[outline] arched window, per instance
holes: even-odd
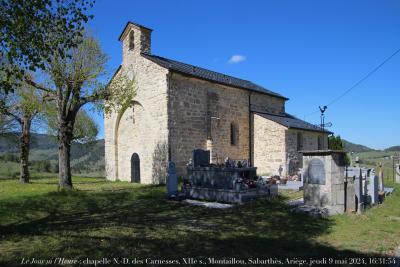
[[[134,41],[134,31],[131,31],[129,34],[129,50],[133,50],[134,48],[134,44],[135,46]]]
[[[299,151],[303,150],[303,134],[300,132],[298,132],[297,135],[297,150]]]
[[[238,144],[238,128],[236,124],[232,122],[230,125],[230,137],[231,145],[233,146]]]

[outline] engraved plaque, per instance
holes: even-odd
[[[309,164],[308,171],[308,183],[312,184],[316,184],[325,185],[325,172],[324,163],[319,159],[312,159]]]

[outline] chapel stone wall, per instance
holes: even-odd
[[[248,91],[236,88],[229,87],[174,73],[170,79],[170,126],[171,150],[172,160],[176,162],[177,171],[178,175],[186,175],[186,165],[191,157],[193,149],[199,148],[205,150],[210,148],[206,143],[211,131],[212,145],[212,161],[215,163],[222,163],[227,156],[233,159],[249,159],[249,95]],[[235,145],[231,145],[231,122],[237,129],[237,141]]]
[[[168,70],[163,68],[141,56],[140,50],[150,50],[150,32],[139,27],[131,26],[130,30],[134,30],[135,49],[129,50],[129,35],[128,33],[122,41],[123,51],[123,61],[119,73],[124,73],[130,78],[134,78],[137,92],[137,94],[134,99],[134,105],[123,112],[110,114],[109,116],[105,116],[105,147],[106,173],[107,179],[129,181],[131,180],[131,158],[133,153],[138,153],[140,160],[140,169],[141,183],[149,184],[152,183],[161,183],[165,182],[166,172],[166,163],[168,155],[168,114],[167,110],[168,102],[167,91],[168,87],[167,84]]]

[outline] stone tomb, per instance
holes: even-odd
[[[345,152],[341,151],[323,150],[316,151],[303,151],[303,162],[304,192],[304,205],[320,208],[326,208],[330,214],[340,214],[346,211],[350,212],[355,210],[354,191],[354,184],[352,178],[346,181],[345,172],[345,162],[344,160]]]
[[[249,188],[244,182],[250,180],[256,183],[256,172],[257,168],[253,167],[248,167],[244,162],[246,161],[227,161],[226,165],[216,166],[218,165],[211,165],[209,161],[209,151],[204,151],[199,149],[193,150],[193,158],[191,163],[187,167],[187,173],[191,184],[190,193],[190,198],[212,201],[232,203],[241,203],[246,202],[265,196],[273,196],[277,195],[277,185],[258,185],[253,188]],[[208,157],[208,163],[206,161]]]

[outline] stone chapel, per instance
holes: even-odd
[[[122,43],[122,62],[114,76],[125,72],[129,78],[134,79],[137,93],[131,107],[104,117],[105,133],[105,149],[106,177],[110,180],[120,180],[148,184],[165,183],[167,161],[175,161],[178,176],[186,176],[186,165],[191,157],[194,149],[210,150],[212,163],[222,163],[226,157],[238,160],[249,160],[250,164],[258,168],[256,173],[268,175],[290,174],[291,170],[301,159],[298,152],[302,150],[320,150],[327,149],[327,138],[330,133],[314,125],[286,113],[285,104],[288,98],[249,81],[233,77],[196,66],[151,54],[151,36],[152,30],[136,23],[128,22],[119,38]]]

